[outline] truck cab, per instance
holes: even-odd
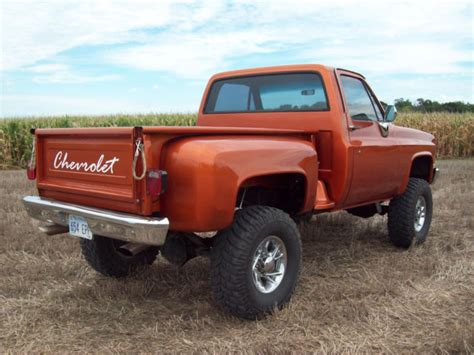
[[[245,318],[260,317],[287,303],[293,291],[300,268],[301,242],[295,222],[319,213],[345,210],[360,217],[370,217],[377,213],[388,214],[389,238],[396,245],[405,248],[425,240],[429,229],[432,212],[431,184],[435,176],[435,139],[431,134],[397,126],[394,122],[397,113],[393,106],[383,107],[362,75],[351,71],[320,65],[309,64],[240,70],[216,74],[208,82],[198,112],[197,127],[153,127],[42,129],[35,130],[35,159],[29,168],[35,171],[39,196],[27,196],[23,201],[31,216],[47,223],[42,229],[48,234],[69,233],[79,237],[84,255],[93,268],[106,275],[125,276],[138,266],[152,262],[159,252],[171,262],[181,265],[196,255],[211,255],[211,283],[216,301],[232,313]],[[214,238],[204,238],[202,232],[214,232]],[[228,283],[229,279],[239,280],[233,286]]]
[[[387,199],[404,191],[410,175],[416,171],[417,176],[432,182],[435,151],[434,137],[427,133],[393,125],[394,114],[393,107],[389,117],[363,76],[352,71],[319,65],[299,65],[235,71],[215,75],[209,82],[199,110],[198,126],[219,126],[297,129],[311,135],[318,155],[318,179],[326,193],[326,204],[315,203],[314,210],[349,208]]]

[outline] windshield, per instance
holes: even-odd
[[[219,80],[213,83],[205,106],[204,113],[264,112],[271,112],[278,111],[282,112],[305,111],[323,111],[328,110],[328,105],[325,91],[320,74],[315,73],[296,73],[292,74],[278,74],[251,76]]]

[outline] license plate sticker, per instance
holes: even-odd
[[[86,239],[92,240],[93,236],[93,235],[89,227],[87,222],[83,217],[71,215],[69,217],[69,233],[74,236]]]

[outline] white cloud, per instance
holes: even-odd
[[[2,4],[3,20],[2,68],[7,69],[19,68],[49,59],[66,50],[86,45],[128,44],[124,47],[107,47],[100,59],[110,63],[135,68],[170,72],[183,77],[206,77],[214,71],[238,66],[238,59],[246,55],[259,55],[282,52],[287,53],[287,62],[301,61],[324,61],[331,66],[334,62],[353,65],[358,70],[440,73],[464,71],[456,62],[472,60],[472,51],[461,48],[460,44],[472,42],[472,4],[468,1],[434,1],[430,0],[389,2],[375,1],[244,1],[234,2],[186,0],[182,1],[137,0],[132,3],[124,0],[106,1],[83,0],[79,1],[30,1],[4,0]]]
[[[302,56],[306,58],[319,58],[317,59],[324,62],[330,61],[333,66],[357,70],[362,72],[389,73],[431,74],[442,73],[461,73],[466,70],[457,64],[462,61],[469,61],[471,57],[468,52],[452,46],[447,43],[438,43],[434,41],[427,41],[421,42],[414,41],[406,43],[402,41],[393,43],[361,43],[358,47],[359,51],[353,51],[349,57],[347,54],[347,49],[345,45],[333,46],[329,46],[319,49],[313,49],[303,52]]]
[[[1,104],[0,117],[13,117],[17,115],[26,116],[34,116],[39,115],[43,116],[73,114],[71,115],[90,114],[95,114],[136,113],[143,113],[151,111],[144,105],[132,101],[107,97],[83,97],[60,95],[3,95],[0,99]]]
[[[32,72],[41,74],[48,73],[52,73],[60,71],[65,71],[69,70],[69,66],[64,64],[44,64],[40,65],[32,66],[28,68],[27,69],[27,70]]]
[[[37,83],[56,83],[79,84],[93,82],[100,82],[113,80],[117,80],[120,76],[115,74],[103,75],[85,75],[73,71],[69,65],[63,64],[57,64],[45,64],[33,66],[26,68],[27,71],[37,74],[31,79]]]
[[[139,29],[163,26],[169,22],[172,1],[164,0],[157,1],[137,0],[131,2],[124,0],[105,1],[85,0],[64,1],[60,0],[37,1],[5,0],[1,2],[2,18],[2,69],[13,69],[33,64],[40,60],[47,59],[63,51],[83,45],[89,45],[121,43],[132,40],[142,40],[142,34],[133,32]]]
[[[239,56],[264,53],[272,50],[259,45],[270,38],[266,33],[259,34],[252,31],[233,32],[229,35],[208,33],[198,36],[186,33],[174,34],[169,33],[161,36],[151,43],[116,50],[112,51],[105,56],[105,60],[113,63],[140,69],[171,72],[183,77],[194,78],[209,77],[218,67],[222,68],[229,59]]]
[[[102,75],[94,76],[80,75],[70,72],[58,72],[50,75],[38,76],[32,77],[34,82],[42,84],[46,83],[65,84],[78,84],[94,82],[99,82],[115,80],[119,79],[121,77],[118,75]]]
[[[29,83],[94,83],[119,79],[117,75],[109,73],[110,66],[121,66],[124,70],[120,75],[127,77],[127,69],[170,73],[168,78],[178,84],[182,78],[197,91],[202,89],[206,79],[214,72],[251,66],[299,63],[321,63],[355,70],[382,81],[376,87],[385,99],[401,96],[438,98],[451,97],[474,98],[472,86],[473,55],[472,46],[472,4],[470,0],[438,1],[429,0],[407,1],[351,1],[335,0],[273,1],[136,0],[0,0],[1,59],[0,66],[2,77],[4,117],[19,112],[27,114],[96,113],[146,111],[156,106],[157,94],[168,90],[166,83],[157,81],[159,90],[150,95],[148,104],[109,99],[96,99],[91,92],[78,93],[85,96],[72,98],[62,95],[15,95],[16,90],[33,93],[40,86]],[[129,98],[129,83],[118,80],[113,92]],[[168,109],[181,110],[184,103],[171,103],[167,99],[161,103]],[[196,102],[186,104],[197,104],[197,94],[189,89],[181,89],[183,94],[190,94]],[[443,85],[441,74],[453,75]],[[146,96],[146,90],[142,89],[139,96]],[[94,93],[101,92],[97,83]],[[452,80],[455,76],[469,79]],[[57,88],[51,84],[52,93]]]
[[[293,2],[267,2],[244,2],[216,13],[216,17],[204,27],[194,31],[185,31],[179,26],[170,28],[165,32],[157,35],[145,43],[130,46],[108,52],[104,57],[107,62],[147,70],[168,71],[185,78],[204,78],[218,70],[240,67],[239,60],[249,55],[255,56],[283,52],[287,53],[284,60],[274,64],[283,64],[290,62],[320,62],[331,65],[349,67],[356,70],[383,73],[456,73],[466,72],[466,68],[459,65],[460,61],[472,61],[472,52],[461,46],[471,40],[468,29],[473,19],[466,14],[470,2],[436,2],[428,1],[388,3],[367,1],[358,3],[343,1],[317,3],[313,1]],[[189,9],[189,18],[194,14]]]
[[[393,103],[393,100],[402,97],[410,99],[414,102],[417,98],[422,98],[440,101],[440,102],[457,101],[474,102],[474,94],[472,81],[466,80],[456,80],[450,75],[442,75],[442,79],[437,75],[433,76],[429,75],[421,78],[414,76],[402,79],[386,77],[379,79],[371,80],[371,86],[380,98],[389,103]]]

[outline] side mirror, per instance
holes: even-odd
[[[393,122],[395,119],[397,115],[397,111],[395,106],[393,105],[388,105],[386,108],[384,117],[384,121],[387,122]]]

